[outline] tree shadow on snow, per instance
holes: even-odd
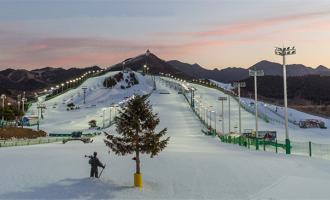
[[[0,199],[80,199],[110,199],[115,197],[115,193],[125,190],[132,190],[135,188],[132,186],[119,186],[115,184],[108,181],[102,181],[97,179],[85,178],[83,179],[65,179],[45,186],[29,188],[29,190],[6,193],[0,195]]]

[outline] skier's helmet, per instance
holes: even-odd
[[[97,156],[97,152],[94,152],[94,156]]]

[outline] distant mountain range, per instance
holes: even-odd
[[[239,67],[230,67],[222,69],[221,70],[217,69],[210,70],[203,67],[198,64],[190,64],[186,63],[176,60],[165,61],[159,58],[155,54],[150,54],[148,57],[144,54],[143,54],[136,57],[127,59],[125,61],[125,67],[129,67],[133,70],[142,70],[144,65],[147,64],[151,68],[149,72],[157,74],[160,72],[165,73],[170,73],[177,76],[185,78],[199,78],[214,79],[214,80],[226,83],[245,79],[249,77],[249,69],[263,70],[266,76],[283,76],[283,67],[281,64],[268,61],[264,60],[257,63],[247,69]],[[321,65],[314,69],[301,64],[293,64],[291,65],[287,65],[287,76],[300,76],[311,75],[330,76],[330,69],[326,67]],[[111,70],[121,70],[123,66],[121,62],[110,67]]]
[[[14,70],[16,69],[7,69],[0,72],[0,92],[8,95],[14,95],[19,92],[26,91],[27,93],[33,91],[44,89],[49,87],[53,85],[61,83],[73,78],[73,77],[77,77],[83,74],[88,71],[95,70],[99,70],[100,68],[96,66],[91,67],[83,68],[72,68],[68,69],[58,68],[53,68],[49,67],[38,69],[32,70],[30,71],[22,69]]]
[[[220,70],[216,69],[210,70],[204,68],[197,64],[189,64],[180,62],[176,60],[166,62],[168,63],[178,70],[179,70],[194,77],[201,77],[215,80],[226,83],[245,79],[249,77],[248,71],[251,69],[256,70],[263,70],[266,76],[283,76],[283,67],[281,64],[268,61],[264,60],[257,63],[247,69],[238,67],[230,67]],[[310,67],[305,66],[301,64],[293,64],[291,65],[287,65],[287,76],[291,77],[296,76],[316,75],[325,76],[330,76],[330,70],[326,67],[321,65],[314,69]]]
[[[199,78],[212,79],[226,83],[246,79],[249,77],[248,72],[249,69],[264,69],[265,75],[282,76],[282,64],[271,62],[264,60],[259,62],[247,69],[239,67],[229,67],[221,70],[217,69],[210,70],[203,67],[198,64],[190,64],[174,60],[166,61],[161,59],[152,53],[147,57],[144,53],[135,57],[124,60],[126,68],[130,68],[136,71],[143,71],[145,64],[149,67],[149,72],[153,74],[164,73],[170,73],[178,77],[189,79]],[[43,89],[81,75],[87,71],[101,69],[97,66],[82,68],[72,68],[68,69],[47,67],[45,68],[32,70],[30,71],[22,69],[7,69],[0,72],[0,93],[13,94],[22,91],[33,91]],[[292,65],[287,65],[287,72],[288,76],[300,76],[311,75],[330,76],[330,69],[324,66],[319,66],[315,69],[299,64]],[[110,66],[107,70],[122,70],[123,66],[123,62]]]

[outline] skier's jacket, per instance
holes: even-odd
[[[100,162],[98,158],[93,156],[93,157],[90,158],[89,163],[90,164],[92,168],[103,167],[103,164]]]

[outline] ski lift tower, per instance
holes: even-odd
[[[82,88],[84,96],[84,100],[83,104],[87,103],[85,101],[87,87],[85,86],[83,87]]]
[[[40,119],[39,117],[40,115],[42,120],[43,118],[43,110],[46,109],[46,108],[45,104],[38,103],[40,104],[37,105],[38,113],[38,119],[37,126],[37,130],[39,130]]]

